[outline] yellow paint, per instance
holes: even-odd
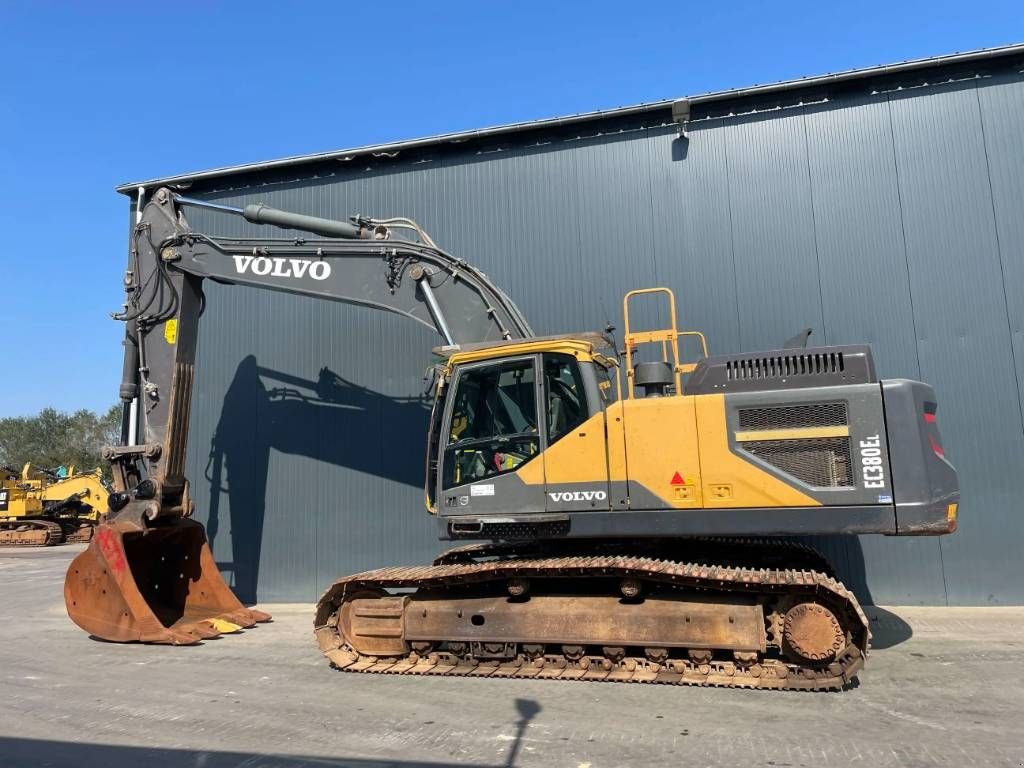
[[[497,358],[510,358],[523,355],[545,352],[573,355],[581,362],[591,362],[594,358],[593,345],[587,341],[570,337],[556,339],[526,340],[512,344],[504,343],[489,347],[456,352],[449,357],[449,366]]]
[[[0,513],[0,519],[9,520],[25,517],[52,517],[55,521],[59,515],[47,514],[46,507],[48,502],[61,502],[75,497],[80,503],[79,508],[60,514],[64,516],[74,515],[79,520],[97,522],[102,514],[107,513],[109,492],[103,483],[101,470],[97,468],[91,472],[75,473],[72,466],[68,477],[56,481],[33,470],[27,463],[18,477],[4,471],[0,479],[0,493],[6,493],[7,510]]]
[[[523,466],[518,475],[526,484],[535,485],[545,482],[549,484],[580,483],[584,482],[605,483],[608,477],[605,430],[605,413],[598,413],[562,437],[544,452],[545,462],[531,462]]]
[[[729,448],[724,395],[707,395],[621,400],[611,404],[604,413],[594,416],[516,472],[529,485],[595,482],[630,482],[630,508],[643,509],[655,503],[661,508],[691,509],[696,508],[819,507],[821,503],[734,453]],[[676,486],[670,482],[678,471],[685,484]],[[649,502],[649,495],[654,494],[659,502]]]
[[[4,470],[0,481],[0,491],[6,504],[6,510],[0,513],[0,520],[9,521],[25,517],[41,516],[43,509],[42,501],[35,489],[18,477],[10,474]]]
[[[215,630],[223,634],[228,634],[240,631],[242,627],[226,620],[218,618],[209,619],[209,622]]]
[[[166,321],[164,328],[164,337],[168,344],[173,345],[176,343],[178,328],[178,321],[175,317]]]
[[[705,506],[709,508],[803,507],[822,506],[819,502],[736,455],[729,448],[729,433],[726,418],[725,396],[720,394],[694,396],[699,444],[701,476]]]
[[[609,405],[606,411],[607,449],[609,478],[611,482],[624,482],[628,479],[625,434],[625,425],[623,417],[623,401],[621,399]]]
[[[640,509],[645,507],[639,498],[634,498],[633,483],[639,483],[646,490],[657,495],[666,507],[687,508],[701,507],[702,491],[697,485],[673,486],[671,482],[677,471],[684,479],[698,472],[700,465],[696,435],[696,421],[693,397],[676,396],[661,398],[646,398],[626,400],[622,405],[625,428],[625,443],[630,485],[630,507]],[[683,488],[682,493],[677,493],[677,488]]]
[[[709,497],[720,500],[725,499],[731,499],[733,492],[731,484],[723,483],[716,483],[714,484],[709,484],[708,491]]]
[[[676,501],[688,501],[693,499],[695,491],[694,485],[683,485],[681,486],[673,486],[673,494]]]
[[[770,440],[809,439],[818,438],[849,437],[849,426],[830,426],[827,427],[793,428],[777,429],[736,431],[735,440],[739,442]]]
[[[958,503],[950,503],[947,507],[947,521],[952,522],[956,521],[957,517],[958,509]]]

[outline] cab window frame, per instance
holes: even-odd
[[[543,410],[545,447],[552,445],[565,437],[591,417],[591,405],[587,390],[586,381],[580,361],[575,355],[562,352],[546,352],[541,355],[542,359],[543,379]],[[578,409],[576,421],[572,423],[567,422],[565,426],[556,437],[552,432],[550,407],[553,393],[549,390],[548,362],[566,362],[570,364],[571,374],[575,388]]]

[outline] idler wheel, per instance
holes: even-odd
[[[845,644],[845,636],[838,620],[832,611],[822,605],[814,603],[800,603],[789,610],[784,617],[783,626],[783,646],[789,655],[800,661],[818,665],[832,662]]]

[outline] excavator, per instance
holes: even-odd
[[[46,469],[36,469],[27,463],[19,470],[6,465],[0,465],[0,545],[47,546],[65,543],[81,543],[89,541],[100,518],[107,510],[109,490],[99,468],[86,472],[76,472],[72,466],[63,476]]]
[[[630,681],[776,689],[844,689],[858,676],[869,650],[870,629],[862,609],[823,556],[793,538],[813,534],[941,535],[957,529],[959,479],[940,442],[935,391],[921,381],[878,379],[868,345],[808,347],[806,336],[772,351],[711,356],[703,333],[678,329],[674,295],[663,287],[630,291],[623,299],[623,343],[620,349],[610,332],[536,336],[517,306],[481,271],[442,250],[410,219],[324,219],[253,204],[241,209],[189,198],[163,187],[151,197],[133,231],[124,311],[115,316],[127,326],[121,396],[136,422],[106,454],[115,476],[109,516],[66,573],[65,598],[70,619],[92,635],[111,641],[191,644],[271,619],[237,600],[220,575],[190,497],[185,458],[204,280],[275,290],[395,312],[437,331],[442,343],[433,350],[433,401],[425,458],[425,503],[444,541],[457,543],[429,565],[385,568],[344,577],[328,587],[316,606],[313,635],[331,666],[349,672]],[[218,238],[192,230],[184,212],[195,205],[288,230],[282,238]],[[663,303],[667,320],[659,329],[637,329],[629,318],[638,301]]]

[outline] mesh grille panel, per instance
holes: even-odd
[[[743,443],[742,449],[809,485],[819,487],[853,487],[850,445],[850,438],[842,437],[826,438],[753,441]]]
[[[808,404],[754,408],[743,408],[739,410],[739,429],[744,430],[752,430],[838,426],[848,425],[846,402],[819,404]]]

